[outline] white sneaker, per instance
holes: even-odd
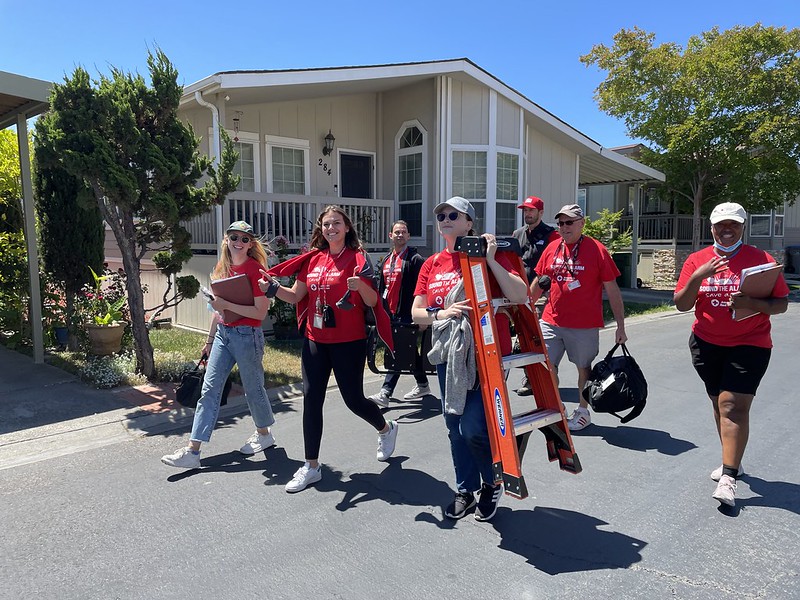
[[[201,467],[200,462],[200,454],[199,452],[195,454],[189,447],[184,447],[175,452],[175,453],[162,456],[161,462],[169,466],[187,469],[196,469]]]
[[[321,470],[321,465],[316,468],[312,468],[308,462],[307,462],[295,472],[292,480],[285,485],[285,490],[290,493],[295,493],[303,490],[309,485],[320,481],[322,477]]]
[[[735,501],[736,483],[735,479],[727,475],[722,475],[712,497],[721,503],[730,506],[735,506]]]
[[[710,478],[714,481],[719,482],[722,475],[723,467],[721,464],[717,469],[713,470],[710,474]],[[737,473],[737,478],[742,476],[744,473],[743,467],[740,463]]]
[[[239,449],[240,453],[247,455],[253,455],[275,445],[276,443],[271,431],[264,435],[259,434],[257,430],[250,437],[244,445]]]
[[[591,424],[591,418],[588,408],[578,406],[568,421],[568,427],[570,431],[579,431]]]
[[[429,385],[422,385],[416,384],[412,390],[404,395],[402,399],[407,400],[418,399],[430,394],[430,389]]]
[[[381,389],[379,393],[370,396],[367,398],[377,405],[382,408],[388,408],[390,401],[390,394],[385,391],[386,390]]]
[[[378,434],[378,438],[377,461],[386,461],[394,452],[398,430],[398,425],[396,421],[386,421],[390,428],[387,432]]]

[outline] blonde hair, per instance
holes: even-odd
[[[220,259],[217,263],[211,275],[212,280],[222,279],[230,276],[230,271],[232,264],[231,255],[228,246],[228,235],[226,234],[220,246]],[[247,255],[257,261],[266,269],[267,267],[267,256],[271,251],[268,244],[261,241],[261,239],[252,237],[252,245],[248,250]]]

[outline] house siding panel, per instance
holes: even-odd
[[[467,145],[488,145],[489,141],[488,112],[489,102],[489,91],[486,87],[466,84],[453,79],[452,92],[452,120],[451,143]]]
[[[534,194],[543,198],[546,206],[546,221],[553,221],[549,213],[552,208],[557,209],[566,204],[574,203],[576,199],[576,190],[575,186],[576,176],[576,155],[531,128],[529,138],[527,173],[527,187],[526,194]]]
[[[510,148],[520,148],[520,114],[521,108],[502,96],[498,95],[497,104],[497,126],[496,141],[497,145]]]

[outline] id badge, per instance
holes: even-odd
[[[323,316],[320,314],[316,313],[314,316],[313,321],[313,327],[318,329],[322,329],[324,325],[323,324]]]
[[[571,291],[576,289],[580,287],[581,285],[580,281],[576,279],[568,283],[567,288]]]

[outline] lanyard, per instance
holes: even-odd
[[[554,261],[552,267],[551,267],[555,275],[561,275],[565,268],[573,279],[576,279],[573,268],[577,262],[580,246],[584,237],[582,234],[572,250],[571,255],[568,255],[566,244],[563,238],[554,256]],[[559,256],[559,254],[562,254],[562,263],[556,271],[555,262],[555,258]]]

